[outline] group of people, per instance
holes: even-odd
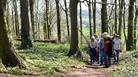
[[[94,35],[92,36],[88,45],[90,60],[90,64],[92,64],[96,62],[97,62],[101,65],[105,67],[103,68],[107,68],[110,67],[111,63],[111,58],[114,57],[114,63],[117,63],[115,64],[119,63],[119,54],[121,51],[121,42],[120,38],[118,34],[113,34],[115,35],[111,36],[106,32],[105,32],[101,35],[101,37],[96,36],[98,35]]]

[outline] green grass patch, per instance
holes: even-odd
[[[120,63],[117,67],[117,69],[108,77],[138,77],[138,51],[128,51],[126,54],[125,60]]]
[[[66,56],[69,50],[69,44],[59,44],[43,43],[34,43],[35,47],[30,49],[24,50],[18,50],[18,54],[20,55],[23,60],[23,61],[27,67],[27,69],[19,69],[18,67],[5,69],[8,74],[16,75],[19,76],[25,73],[34,74],[34,73],[41,77],[46,76],[50,76],[50,77],[58,74],[56,73],[59,72],[65,72],[70,70],[74,68],[71,67],[81,66],[85,64],[82,60],[77,59],[73,58],[68,58],[70,57]],[[82,45],[81,48],[81,52],[82,50],[84,54],[85,53],[86,45]],[[5,68],[1,68],[0,71],[2,72],[4,71],[3,69]],[[15,45],[16,47],[19,46],[19,43]],[[1,67],[2,67],[4,66],[0,66]]]

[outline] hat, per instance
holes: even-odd
[[[118,33],[117,35],[116,33],[115,37],[119,37]]]
[[[108,35],[108,33],[106,32],[104,32],[103,35]]]
[[[92,35],[91,39],[95,40],[95,37],[93,36]]]
[[[91,39],[95,39],[94,35],[93,37],[92,35]]]
[[[102,37],[110,37],[108,33],[106,32],[105,31],[102,35],[104,36]]]

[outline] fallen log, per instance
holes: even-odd
[[[32,41],[35,42],[42,42],[53,43],[57,43],[57,40],[51,39],[39,40],[41,39],[36,39]],[[21,39],[19,38],[17,38],[14,40],[21,41]]]

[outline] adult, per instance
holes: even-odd
[[[114,42],[114,46],[113,44],[114,48],[114,59],[115,61],[113,62],[118,63],[119,63],[119,54],[121,51],[121,41],[119,37],[120,36],[116,34],[113,40]]]
[[[98,44],[96,55],[96,61],[99,63],[100,58],[98,57],[100,56],[99,53],[99,46]],[[96,41],[99,43],[100,39],[97,34],[92,35],[94,36]]]
[[[96,60],[96,55],[98,44],[94,36],[92,36],[90,41],[89,44],[89,52],[90,60],[90,64],[93,64]]]
[[[104,54],[105,56],[104,47],[104,42],[103,35],[102,33],[101,37],[98,42],[99,52],[99,59],[100,65],[103,65],[104,63]]]
[[[113,42],[111,38],[110,37],[107,32],[104,32],[103,36],[104,34],[104,48],[105,56],[104,60],[105,66],[104,67],[106,68],[110,66],[111,64],[111,60],[110,60],[112,56],[113,48]]]

